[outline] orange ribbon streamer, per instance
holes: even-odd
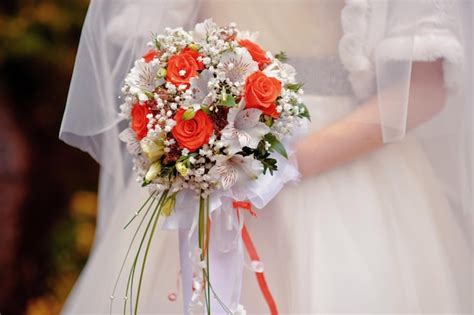
[[[271,315],[278,315],[278,312],[276,304],[268,286],[263,272],[255,272],[256,277],[261,291],[265,299],[270,310]],[[252,261],[260,261],[259,256],[255,247],[245,224],[243,225],[242,232],[242,238],[249,256]],[[233,201],[233,208],[236,209],[238,218],[240,217],[239,209],[243,209],[249,212],[252,216],[256,217],[256,213],[252,210],[252,206],[250,202],[246,201]]]

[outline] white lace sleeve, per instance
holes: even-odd
[[[403,139],[406,133],[406,127],[412,64],[417,61],[433,61],[443,58],[444,78],[451,95],[462,90],[463,79],[463,65],[465,58],[465,46],[462,41],[462,0],[347,0],[347,4],[342,13],[342,23],[344,34],[340,42],[339,51],[341,60],[347,69],[354,93],[360,101],[364,101],[371,97],[377,96],[380,110],[380,119],[369,123],[380,123],[385,143]],[[383,91],[391,90],[390,96]]]
[[[454,71],[462,66],[463,50],[460,41],[461,36],[459,12],[459,2],[455,0],[417,0],[413,1],[393,0],[389,1],[385,0],[374,1],[366,0],[348,0],[347,4],[342,13],[342,23],[344,34],[340,42],[339,51],[341,60],[348,71],[354,92],[362,100],[375,93],[375,87],[376,57],[382,60],[396,60],[433,61],[441,57],[445,60],[446,84],[450,87],[455,87],[456,83]]]
[[[461,31],[459,2],[454,0],[431,0],[409,1],[397,0],[389,2],[387,10],[387,23],[384,38],[377,44],[377,58],[384,60],[405,60],[409,59],[413,61],[433,61],[437,59],[444,59],[445,80],[447,87],[456,88],[459,84],[456,73],[462,65],[463,57],[463,49],[461,43]]]

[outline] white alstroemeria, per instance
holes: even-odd
[[[270,77],[274,77],[278,79],[284,83],[296,83],[296,71],[294,67],[286,63],[283,63],[277,59],[274,59],[272,63],[266,67],[263,71],[264,74]]]
[[[259,34],[259,32],[240,31],[239,31],[236,37],[236,38],[237,41],[242,40],[249,40],[253,42],[256,42],[258,38]]]
[[[125,84],[129,86],[129,93],[138,97],[140,101],[145,101],[149,99],[149,94],[154,92],[157,86],[161,85],[164,81],[163,79],[159,79],[157,75],[159,68],[159,64],[154,61],[147,63],[141,59],[136,61],[134,66],[129,73],[125,79]]]
[[[234,153],[240,151],[243,147],[256,148],[262,137],[270,131],[269,127],[260,121],[261,111],[257,109],[243,109],[243,100],[237,108],[231,108],[228,113],[227,119],[229,124],[222,130],[221,135],[222,133],[221,141],[229,147],[230,152]]]
[[[126,129],[122,131],[119,135],[119,139],[123,142],[125,142],[128,152],[132,154],[133,155],[137,155],[141,153],[142,151],[140,143],[137,139],[136,136],[135,132],[130,128],[126,128]]]
[[[226,190],[230,188],[238,182],[244,185],[247,180],[256,180],[263,170],[261,163],[252,156],[243,156],[239,154],[237,154],[230,156],[221,156],[217,157],[215,165],[210,169],[209,173],[213,178],[219,180],[223,189]]]
[[[228,78],[231,82],[236,83],[236,82],[243,83],[248,76],[259,69],[257,64],[252,58],[250,54],[247,49],[237,47],[234,52],[230,51],[223,54],[220,59],[220,69],[224,71],[225,78]]]
[[[219,28],[217,24],[211,19],[207,19],[200,23],[196,24],[194,31],[192,33],[193,39],[198,42],[205,41],[208,36],[217,32]]]
[[[195,77],[190,79],[190,89],[192,92],[192,100],[193,104],[201,104],[206,106],[211,104],[214,100],[212,90],[209,86],[209,81],[213,78],[213,74],[209,70],[205,70],[200,73],[199,77]]]

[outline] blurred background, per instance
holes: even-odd
[[[89,0],[1,0],[0,5],[0,310],[1,315],[14,314],[38,315],[43,314],[58,314],[67,296],[86,261],[94,235],[97,197],[96,197],[98,166],[88,155],[59,141],[58,135],[82,25]]]

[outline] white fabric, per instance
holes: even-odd
[[[121,83],[133,60],[143,54],[150,32],[160,33],[165,26],[190,28],[195,22],[212,16],[219,24],[238,22],[239,28],[260,31],[259,44],[274,52],[285,50],[291,58],[304,61],[297,69],[299,79],[306,82],[307,104],[313,115],[312,130],[316,130],[348,114],[361,103],[374,96],[379,99],[380,119],[358,122],[380,124],[387,146],[354,162],[322,175],[304,181],[298,186],[284,189],[269,206],[258,212],[258,219],[246,219],[264,264],[270,287],[283,314],[350,313],[423,313],[428,312],[469,313],[472,308],[471,266],[472,154],[472,2],[459,0],[309,0],[283,1],[217,0],[92,0],[85,23],[60,136],[63,140],[88,152],[101,164],[99,226],[94,251],[64,310],[63,314],[108,314],[110,294],[132,231],[123,232],[122,227],[145,198],[147,192],[134,183],[128,156],[118,140],[118,132],[124,128],[117,116]],[[181,229],[179,242],[177,232],[162,230],[156,235],[141,301],[141,311],[145,314],[171,314],[184,312],[181,293],[177,302],[167,301],[167,294],[174,288],[179,269],[179,259],[185,262],[187,230]],[[406,127],[411,68],[413,61],[431,61],[443,58],[445,81],[450,95],[442,112],[428,122],[409,132]],[[267,313],[252,272],[245,272],[241,300],[250,314]],[[230,288],[237,284],[224,278],[226,258],[211,252],[211,268],[224,276],[212,279],[228,302],[236,300]],[[319,71],[320,60],[338,55],[348,72],[343,76],[330,72],[321,77]],[[324,94],[339,95],[343,80],[350,80],[354,94],[341,97],[322,95],[318,86],[329,81],[334,90]],[[181,227],[175,220],[183,208],[166,222],[165,229],[175,229]],[[114,312],[121,312],[122,294],[117,296]],[[273,195],[261,193],[266,196],[258,207],[264,207]],[[190,295],[190,284],[183,283],[186,300]],[[396,90],[389,99],[384,93],[386,89]],[[282,185],[286,175],[276,179]],[[177,249],[181,242],[181,257]]]
[[[269,284],[282,314],[386,314],[423,314],[428,313],[469,314],[472,307],[471,260],[468,236],[462,229],[458,218],[441,192],[430,164],[417,141],[409,135],[404,141],[387,145],[382,149],[354,162],[316,177],[304,180],[297,186],[288,187],[277,196],[271,204],[260,212],[259,218],[247,222],[265,266]],[[344,116],[354,108],[354,101],[349,98],[313,96],[306,100],[319,106],[313,110],[312,130],[316,130]],[[262,297],[254,294],[258,289],[252,274],[246,273],[244,280],[241,303],[245,305],[249,314],[265,314],[267,307]],[[269,231],[273,231],[271,241],[267,241]]]

